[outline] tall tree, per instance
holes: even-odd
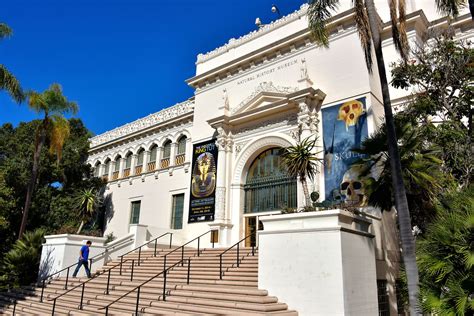
[[[14,75],[10,73],[8,69],[2,64],[0,64],[0,90],[6,90],[14,100],[19,103],[25,99],[25,96],[19,82]],[[0,40],[11,36],[12,32],[8,25],[4,23],[0,23]]]
[[[415,256],[415,245],[412,233],[411,221],[403,178],[392,109],[381,42],[382,21],[377,13],[373,0],[353,0],[355,11],[355,19],[368,70],[372,73],[372,48],[374,49],[382,93],[389,158],[390,162],[395,205],[398,213],[400,234],[403,252],[403,258],[406,270],[408,285],[410,309],[412,315],[418,314],[417,306],[418,302],[418,287],[419,279]],[[329,36],[325,24],[339,4],[339,0],[309,0],[309,8],[308,12],[309,26],[316,41],[328,48],[329,42]],[[389,0],[390,13],[392,29],[392,36],[394,44],[402,59],[406,60],[409,48],[406,33],[406,23],[405,0]],[[457,15],[466,2],[462,0],[435,0],[437,6],[440,11],[452,15]]]
[[[305,206],[311,206],[311,201],[308,188],[307,179],[313,180],[318,172],[318,163],[322,162],[314,151],[317,139],[310,139],[309,137],[299,142],[295,145],[285,148],[282,156],[283,160],[282,161],[285,166],[290,176],[299,177],[302,184],[305,197]]]
[[[26,227],[29,211],[38,176],[41,150],[48,138],[50,145],[50,153],[56,153],[58,161],[61,159],[62,150],[65,140],[69,135],[69,123],[63,114],[70,113],[76,114],[78,108],[77,104],[68,100],[63,94],[60,84],[52,84],[48,89],[41,93],[35,92],[30,92],[28,103],[31,109],[44,116],[36,131],[33,159],[33,163],[30,180],[27,186],[27,190],[24,208],[18,238],[20,238],[24,232]]]

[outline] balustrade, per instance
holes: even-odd
[[[180,165],[184,164],[185,160],[185,154],[178,154],[177,156],[176,154],[175,161],[175,165]]]
[[[135,169],[135,175],[140,175],[142,172],[142,165],[138,165],[140,166],[136,166]]]
[[[156,161],[151,161],[153,162],[149,162],[147,166],[147,171],[150,172],[155,170],[156,168]]]
[[[119,176],[119,171],[114,171],[112,175],[112,180],[117,180]]]
[[[166,168],[170,166],[170,158],[165,158],[161,159],[161,162],[160,167],[162,168]]]
[[[130,168],[127,168],[123,170],[123,177],[125,178],[130,176],[130,170],[131,172]]]

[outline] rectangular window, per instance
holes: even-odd
[[[131,204],[131,211],[130,224],[138,224],[139,222],[140,213],[141,201],[133,201]]]
[[[183,218],[184,200],[184,194],[173,195],[172,209],[172,213],[171,228],[174,229],[182,229]]]

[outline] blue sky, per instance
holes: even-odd
[[[14,31],[13,37],[0,42],[0,63],[6,65],[21,82],[24,88],[42,91],[55,81],[63,86],[65,95],[79,104],[80,110],[77,115],[93,133],[98,134],[182,101],[192,96],[194,91],[183,81],[195,75],[195,63],[197,54],[209,51],[225,43],[231,37],[238,37],[255,29],[254,21],[258,15],[264,24],[277,18],[277,14],[270,12],[271,5],[275,2],[283,16],[298,9],[305,0],[220,0],[73,0],[17,0],[13,1],[0,1],[0,21],[8,24]],[[5,92],[0,92],[0,124],[10,122],[16,125],[21,121],[26,121],[39,117],[28,109],[26,104],[20,105],[13,103]]]

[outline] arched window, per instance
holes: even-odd
[[[245,195],[245,213],[255,213],[297,207],[297,187],[296,178],[290,177],[282,164],[281,157],[283,150],[282,148],[273,148],[265,151],[258,156],[252,163],[249,169],[244,187]]]
[[[135,168],[135,175],[139,175],[141,174],[143,170],[144,156],[145,150],[142,148],[140,148],[138,152],[137,158],[137,162]]]
[[[118,179],[119,175],[120,167],[120,163],[122,158],[119,154],[114,161],[115,165],[114,166],[114,170],[112,176],[112,180],[114,180]]]
[[[179,138],[177,148],[177,153],[175,159],[175,165],[180,165],[184,163],[185,162],[185,158],[186,148],[187,137],[183,135]]]
[[[148,171],[154,171],[156,168],[156,164],[158,147],[157,145],[153,145],[150,150],[150,157],[147,168]]]
[[[126,155],[125,159],[125,163],[123,173],[123,177],[126,177],[130,176],[130,171],[132,159],[132,153],[130,152]]]
[[[162,168],[166,168],[170,165],[171,147],[171,140],[167,140],[164,144],[163,147],[163,153],[160,166]]]
[[[111,161],[108,157],[105,162],[105,166],[103,176],[102,174],[102,178],[106,181],[108,181],[108,177],[110,169]]]

